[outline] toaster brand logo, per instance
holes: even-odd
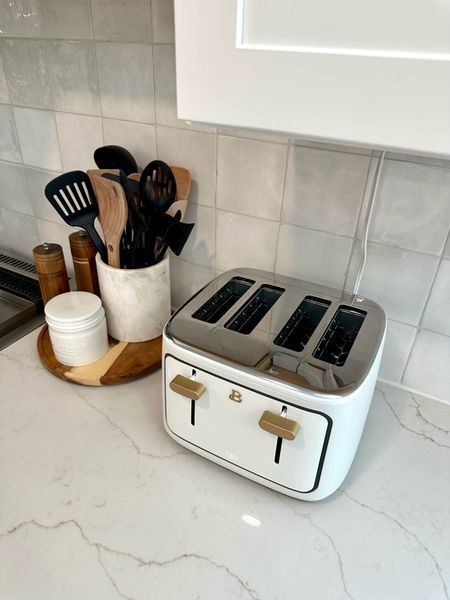
[[[229,399],[234,401],[237,402],[242,402],[242,396],[240,392],[234,389],[233,388],[229,396]]]

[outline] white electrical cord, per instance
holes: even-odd
[[[362,255],[360,264],[353,290],[355,297],[358,293],[367,259],[367,254],[368,234],[376,197],[384,160],[385,156],[385,151],[382,151],[379,157],[372,184],[366,215],[362,240]]]

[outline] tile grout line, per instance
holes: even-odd
[[[219,135],[216,131],[215,138],[215,170],[214,193],[214,261],[213,259],[214,267],[214,275],[217,267],[217,256],[218,252],[217,247],[217,206],[218,184],[219,158]]]
[[[148,0],[149,20],[149,35],[151,42],[152,46],[154,42],[153,21],[153,4],[152,0]]]
[[[155,129],[156,125],[157,118],[156,114],[157,110],[156,103],[156,78],[155,74],[156,70],[154,49],[152,43],[151,48],[152,74],[152,84],[153,106],[153,118]],[[151,0],[149,0],[150,15],[152,19],[152,5]],[[152,32],[153,20],[150,27],[151,31],[152,41],[153,39],[153,30]],[[156,137],[156,128],[155,130],[155,139]]]
[[[92,40],[89,41],[93,44],[92,45],[96,75],[97,91],[97,95],[99,112],[99,116],[101,120],[101,128],[102,144],[105,145],[104,127],[103,118],[103,110],[101,92],[100,79],[98,63],[97,50],[94,28],[94,23],[92,7],[92,0],[89,0],[89,11],[90,25],[92,36]]]
[[[48,47],[46,42],[45,44],[45,40],[41,40],[45,62],[45,76],[47,83],[49,91],[52,106],[50,110],[56,113],[54,96],[53,89],[53,85],[50,79],[50,73],[48,55]]]
[[[401,373],[400,382],[403,382],[405,377],[408,365],[409,365],[413,350],[420,331],[431,331],[436,334],[444,335],[446,338],[445,334],[428,329],[423,327],[423,322],[424,316],[430,300],[435,282],[442,263],[445,259],[444,253],[447,245],[450,239],[450,228],[442,250],[432,282],[419,319],[414,339],[412,344],[406,361],[405,366]]]
[[[287,176],[289,165],[289,161],[292,150],[291,140],[289,138],[286,146],[285,157],[285,165],[284,169],[282,186],[281,195],[281,200],[279,214],[275,248],[273,266],[273,272],[276,273],[276,267],[278,260],[278,255],[281,229],[283,209],[285,198]]]
[[[1,45],[0,48],[0,59],[3,70],[7,92],[9,97],[9,103],[5,105],[10,107],[12,122],[18,146],[19,153],[21,159],[19,163],[12,163],[22,165],[22,169],[24,169],[23,155],[18,134],[17,126],[13,106],[11,102],[11,96],[9,83],[4,65],[3,57],[1,51]],[[8,233],[3,213],[4,208],[0,207],[1,224],[3,222],[5,237],[6,235],[7,245],[8,249],[11,249],[11,244]]]
[[[366,177],[361,195],[359,208],[352,240],[352,244],[346,269],[343,285],[340,293],[345,293],[349,280],[352,261],[359,239],[357,236],[360,223],[367,194],[370,189],[369,183],[372,181],[374,173],[372,169],[373,161],[373,151],[369,158]],[[367,205],[364,213],[364,217],[367,213]]]

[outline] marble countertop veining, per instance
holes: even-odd
[[[35,348],[36,331],[0,353],[0,599],[5,600],[116,600],[298,600],[340,599],[367,600],[450,600],[450,407],[379,383],[355,462],[339,491],[324,501],[311,503],[288,498],[230,472],[180,447],[162,430],[160,372],[134,383],[116,387],[88,388],[57,380],[40,365]]]

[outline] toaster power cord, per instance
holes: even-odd
[[[366,215],[362,240],[362,255],[360,264],[353,290],[354,296],[358,295],[359,289],[366,264],[367,256],[368,235],[374,208],[376,196],[377,195],[382,168],[385,156],[385,151],[381,151],[372,183]]]

